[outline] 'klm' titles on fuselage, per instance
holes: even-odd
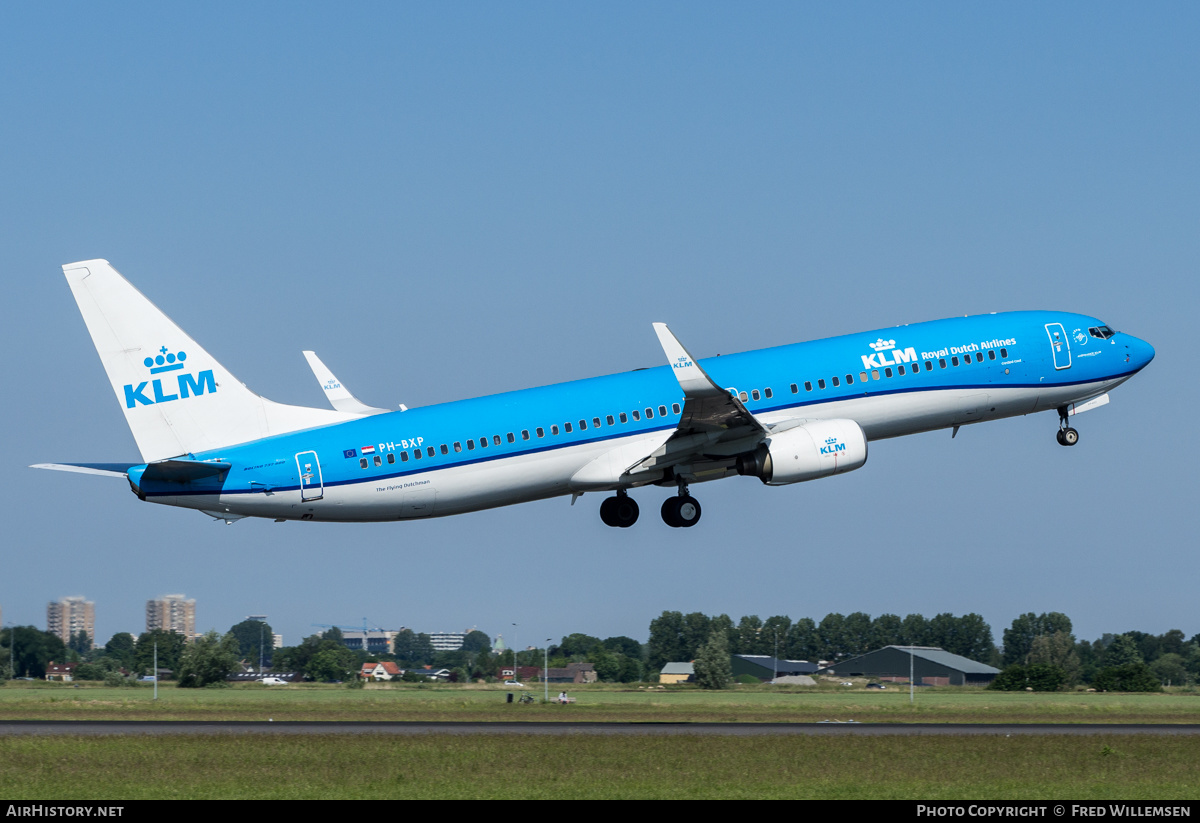
[[[215,393],[216,387],[213,370],[204,370],[195,375],[185,373],[177,375],[177,394],[165,394],[161,378],[139,383],[135,388],[131,383],[123,387],[127,409],[133,409],[137,405],[151,405],[201,395],[205,393]],[[152,386],[153,398],[147,397],[144,393],[148,386]]]
[[[915,362],[918,358],[914,347],[903,349],[897,349],[861,356],[865,368],[878,368],[905,363]]]

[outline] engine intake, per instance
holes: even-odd
[[[861,428],[855,421],[846,419],[833,419],[805,423],[771,436],[750,453],[740,455],[737,460],[737,472],[741,475],[759,477],[766,485],[783,485],[817,479],[854,470],[864,465],[867,458],[867,440]]]

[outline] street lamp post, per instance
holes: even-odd
[[[544,702],[548,703],[548,648],[551,641],[548,637],[545,642],[546,644],[544,651],[544,666],[542,676],[544,687]]]

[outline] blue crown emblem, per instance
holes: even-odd
[[[170,353],[164,345],[156,357],[146,357],[143,362],[146,367],[150,368],[151,374],[155,374],[182,369],[187,356],[182,350],[177,353]]]
[[[837,442],[837,438],[835,437],[831,437],[826,439],[826,444],[836,444]]]

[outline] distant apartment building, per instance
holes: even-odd
[[[195,637],[195,599],[185,599],[184,594],[170,594],[146,602],[146,628],[148,632],[158,629],[177,632],[189,638]]]
[[[95,634],[94,625],[94,603],[81,596],[63,598],[58,601],[49,603],[47,607],[47,631],[59,637],[65,644],[69,644],[72,637],[82,631],[86,633],[90,644],[94,645]]]
[[[435,651],[457,651],[462,648],[467,632],[439,632],[430,634],[431,643]]]
[[[400,630],[370,630],[366,632],[359,630],[342,630],[342,644],[350,649],[365,651],[371,654],[385,654],[391,652],[394,639]]]

